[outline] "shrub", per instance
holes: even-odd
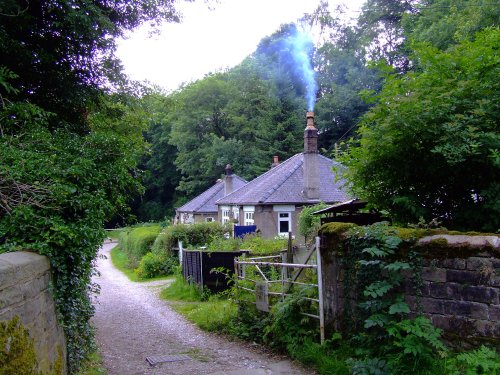
[[[151,278],[159,276],[165,276],[173,273],[177,265],[177,261],[175,258],[169,257],[164,254],[158,254],[150,252],[143,256],[139,263],[138,267],[134,271],[138,277],[143,279],[147,278]]]
[[[249,250],[254,255],[264,255],[275,254],[280,253],[280,251],[287,248],[288,239],[284,238],[267,239],[262,237],[258,235],[246,235],[240,249]]]
[[[217,238],[223,238],[225,232],[227,231],[225,227],[219,223],[214,222],[210,223],[200,223],[188,225],[180,224],[168,227],[160,233],[154,242],[152,249],[152,253],[163,253],[170,255],[172,251],[172,248],[177,246],[178,241],[182,241],[184,247],[195,246],[202,246],[207,244]]]
[[[125,232],[122,232],[119,237],[119,244],[121,248],[128,256],[131,263],[136,263],[151,250],[151,247],[159,233],[160,229],[159,225],[152,225],[148,226],[143,226],[131,229]]]
[[[312,238],[318,232],[320,225],[320,217],[316,215],[313,215],[314,212],[328,207],[325,203],[319,203],[319,204],[303,208],[298,217],[298,230],[300,234],[304,236],[306,242]]]

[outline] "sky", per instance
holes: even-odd
[[[166,24],[161,27],[159,36],[150,36],[148,25],[139,28],[128,35],[126,39],[119,40],[117,54],[123,64],[125,73],[133,80],[148,81],[170,91],[177,89],[181,84],[202,78],[207,74],[238,65],[244,58],[254,52],[261,39],[274,33],[281,24],[294,22],[306,13],[311,13],[317,6],[320,0],[220,0],[210,8],[201,0],[191,3],[179,3],[178,8],[182,10],[183,20],[178,24]],[[349,0],[348,9],[355,11],[359,9],[364,0]],[[331,9],[343,0],[330,0]]]

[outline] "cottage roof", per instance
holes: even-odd
[[[320,193],[319,200],[311,200],[305,197],[303,192],[304,188],[304,175],[303,171],[304,157],[303,152],[295,155],[278,165],[236,190],[216,202],[217,205],[231,204],[240,205],[246,204],[250,205],[265,204],[307,204],[316,203],[320,201],[327,203],[341,202],[348,199],[342,188],[346,181],[342,180],[336,181],[334,172],[331,170],[334,165],[341,166],[341,164],[334,161],[321,155],[317,154],[320,185]]]
[[[217,183],[176,210],[180,212],[199,213],[217,213],[217,207],[215,202],[220,199],[224,197],[224,181],[220,180],[216,182]],[[233,174],[233,188],[238,189],[245,185],[247,181],[237,175]]]

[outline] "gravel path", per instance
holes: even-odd
[[[109,252],[115,244],[104,244],[100,254],[106,255],[98,260],[98,269],[102,275],[94,279],[102,288],[96,304],[96,311],[93,321],[97,331],[96,336],[108,375],[167,374],[258,375],[314,375],[312,371],[301,368],[282,357],[278,357],[264,352],[262,347],[236,341],[230,341],[224,337],[203,332],[171,309],[166,302],[158,298],[158,293],[167,281],[146,283],[135,283],[130,281],[119,271],[112,266],[110,259]],[[190,359],[174,362],[160,363],[153,367],[146,361],[146,357],[176,355],[187,354]]]

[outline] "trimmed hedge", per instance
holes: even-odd
[[[222,224],[215,222],[209,223],[199,223],[187,225],[181,224],[176,225],[165,228],[157,237],[153,244],[152,251],[154,253],[159,254],[163,253],[168,255],[172,255],[172,248],[177,247],[178,241],[182,241],[184,247],[194,247],[207,245],[215,239],[224,237],[224,233],[228,231]]]
[[[137,264],[141,259],[145,255],[150,251],[152,246],[160,231],[160,225],[153,225],[151,226],[137,227],[120,233],[119,238],[119,243],[120,247],[127,255],[131,263]]]

